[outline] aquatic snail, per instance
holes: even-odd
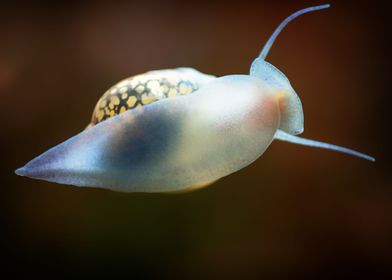
[[[330,7],[327,4],[301,10],[293,14],[281,23],[271,36],[258,57],[252,63],[249,75],[231,75],[219,77],[204,74],[190,68],[183,68],[152,71],[123,80],[107,91],[99,100],[94,110],[91,122],[84,131],[45,152],[17,170],[16,174],[58,183],[78,186],[95,187],[128,192],[171,192],[192,190],[206,186],[219,179],[245,167],[260,157],[274,139],[310,146],[323,148],[351,154],[374,162],[374,158],[349,149],[296,136],[303,132],[303,112],[301,102],[285,75],[265,59],[273,43],[280,32],[291,20],[305,13]]]

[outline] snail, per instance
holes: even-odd
[[[90,123],[85,130],[42,154],[15,171],[18,175],[64,184],[88,187],[94,187],[127,192],[178,192],[199,189],[249,165],[261,156],[273,140],[281,140],[303,145],[333,150],[357,156],[371,161],[375,158],[347,148],[295,136],[303,132],[304,117],[301,102],[286,76],[274,66],[265,60],[270,49],[281,30],[293,19],[305,13],[328,8],[328,4],[303,9],[291,15],[283,21],[273,33],[258,56],[251,65],[249,75],[231,75],[220,77],[204,74],[191,68],[182,68],[152,71],[123,80],[108,90],[99,100],[95,107]]]

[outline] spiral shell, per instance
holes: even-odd
[[[189,94],[197,90],[204,84],[214,79],[214,76],[204,74],[191,68],[179,68],[175,69],[171,69],[150,71],[143,74],[136,75],[119,82],[106,91],[96,104],[89,127],[101,122],[109,118],[129,110],[149,104],[165,98],[171,98]]]

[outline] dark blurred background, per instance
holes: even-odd
[[[248,72],[250,65],[271,33],[284,18],[298,9],[325,3],[318,1],[254,1],[219,2],[148,1],[126,2],[68,2],[64,4],[47,2],[0,4],[0,60],[1,134],[0,153],[1,181],[2,271],[43,275],[126,275],[135,279],[150,277],[189,279],[211,278],[322,279],[392,279],[392,213],[390,115],[390,28],[387,21],[387,7],[372,2],[351,4],[333,0],[331,9],[308,14],[291,23],[278,39],[267,59],[284,72],[302,99],[305,115],[305,136],[353,148],[377,157],[375,163],[333,152],[275,142],[259,160],[247,168],[222,179],[210,187],[190,193],[174,195],[150,194],[127,194],[95,189],[86,189],[54,184],[16,176],[14,170],[44,151],[82,130],[88,124],[94,105],[104,91],[123,78],[149,70],[188,66],[209,74],[222,75]]]

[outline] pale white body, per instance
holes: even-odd
[[[273,91],[256,78],[238,75],[214,79],[205,87],[190,95],[164,100],[144,106],[142,110],[130,110],[94,126],[50,150],[28,164],[22,172],[28,172],[27,176],[68,184],[106,188],[123,191],[146,192],[156,192],[177,191],[200,187],[247,166],[259,157],[270,144],[279,125],[279,109]]]

